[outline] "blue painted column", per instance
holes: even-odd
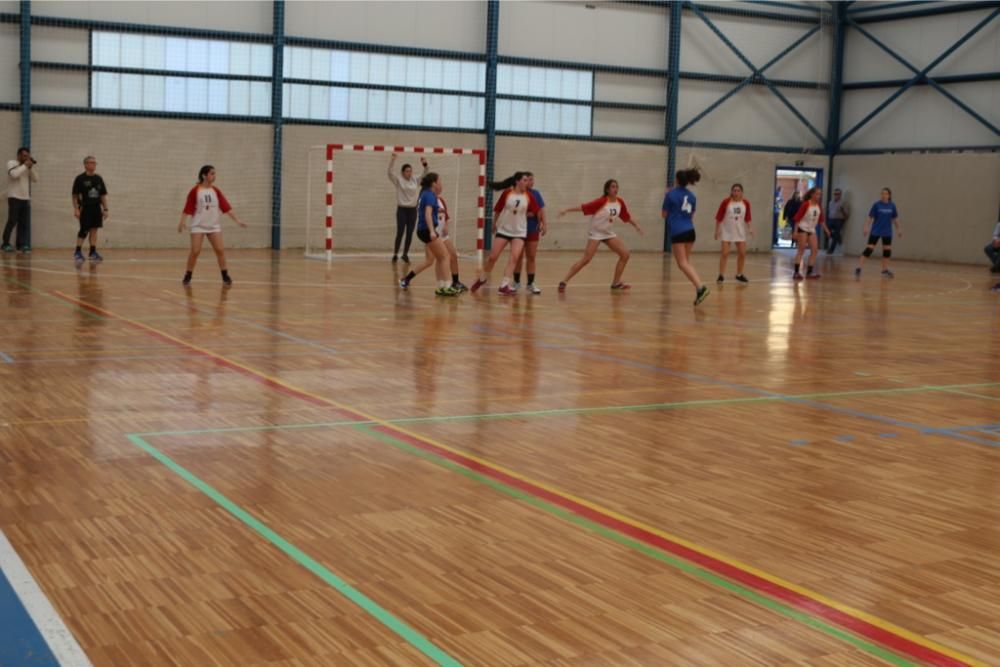
[[[487,185],[495,179],[496,111],[496,103],[500,4],[499,0],[487,0],[486,64],[484,125],[486,136],[486,176],[487,186],[485,196],[484,216],[485,220],[484,239],[484,249],[489,250],[492,244],[492,216],[493,192]]]
[[[273,0],[272,49],[272,93],[271,116],[273,128],[272,167],[272,201],[271,244],[272,250],[280,250],[281,244],[282,178],[283,152],[283,60],[285,41],[285,0]]]
[[[21,146],[31,146],[31,97],[30,93],[31,83],[31,0],[20,0],[20,93],[21,115]]]
[[[835,22],[834,31],[830,103],[826,144],[826,150],[829,157],[829,170],[827,182],[828,187],[824,188],[827,205],[831,199],[833,190],[835,186],[834,175],[834,162],[840,148],[841,115],[843,98],[843,75],[847,20],[847,13],[848,3],[842,2],[833,3],[834,17]]]
[[[676,169],[676,160],[679,92],[680,80],[679,74],[680,70],[681,20],[683,10],[683,0],[672,0],[669,6],[668,51],[668,81],[666,106],[665,139],[667,147],[667,170],[666,183],[672,183]],[[670,237],[665,223],[663,229],[663,250],[667,253],[670,249]]]

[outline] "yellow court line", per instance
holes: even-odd
[[[155,328],[76,299],[58,291],[53,291],[60,297],[88,309],[100,312],[173,341],[183,346],[236,367],[295,393],[308,396],[338,409],[356,414],[374,423],[458,455],[542,489],[629,525],[654,534],[821,603],[927,648],[977,667],[988,667],[986,664],[873,615],[838,602],[826,596],[788,581],[713,550],[621,514],[615,511],[526,476],[488,460],[447,445],[337,401],[300,388],[248,366],[173,336]]]

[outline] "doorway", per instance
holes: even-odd
[[[802,199],[810,187],[823,187],[823,170],[799,166],[791,167],[779,166],[775,168],[772,238],[772,248],[790,248],[793,244],[791,232],[791,221],[785,219],[786,206],[796,191]]]

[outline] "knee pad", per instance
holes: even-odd
[[[892,254],[892,252],[891,248],[883,248],[883,253],[882,253],[884,258],[890,258]]]
[[[871,256],[873,254],[873,250],[875,250],[871,247],[866,247],[862,254],[866,257],[866,258]]]

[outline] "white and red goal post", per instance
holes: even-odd
[[[486,151],[482,149],[409,146],[394,146],[354,144],[327,144],[326,149],[326,213],[325,226],[326,230],[325,249],[327,262],[332,260],[334,219],[334,157],[337,151],[371,152],[378,153],[457,155],[472,155],[477,157],[479,166],[477,212],[477,260],[479,267],[483,264],[485,217]]]

